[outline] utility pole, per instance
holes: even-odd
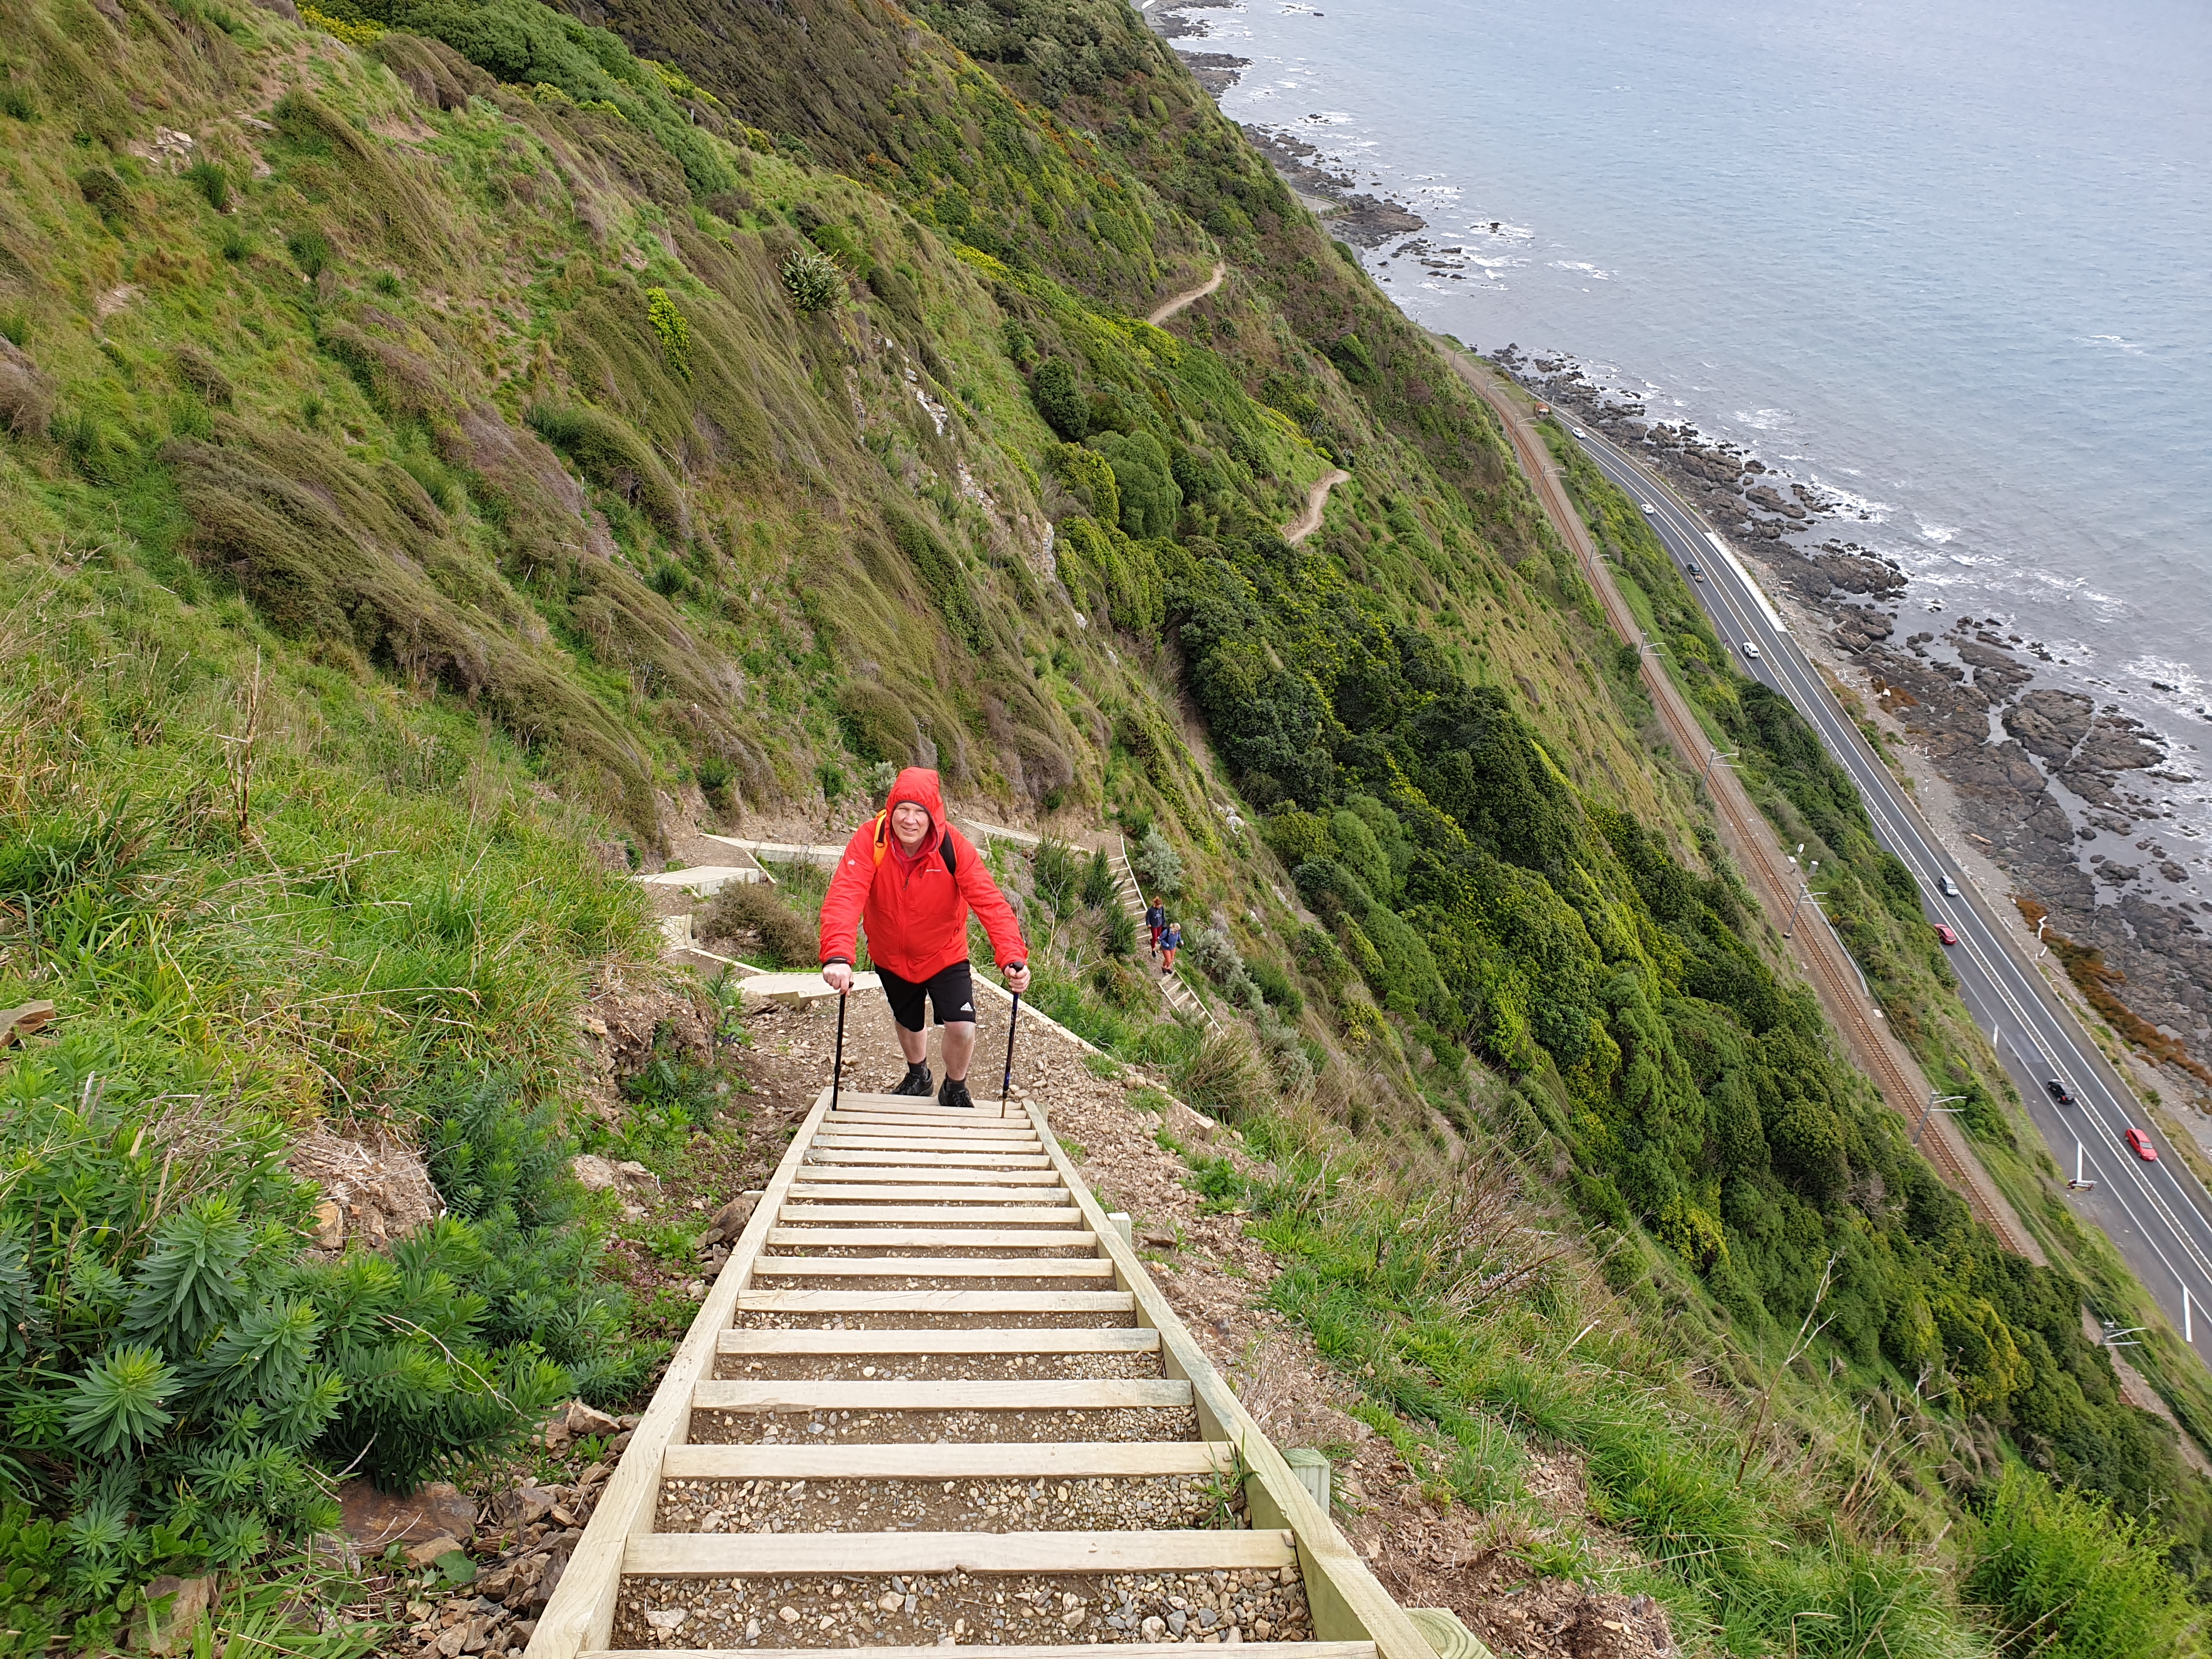
[[[2069,1191],[2085,1193],[2095,1190],[2096,1182],[2085,1178],[2084,1155],[2082,1143],[2077,1139],[2075,1143],[2076,1157],[2076,1169],[2075,1176],[2068,1184]]]
[[[1810,890],[1809,884],[1819,868],[1819,860],[1814,860],[1798,884],[1798,893],[1793,899],[1793,906],[1784,935],[1785,941],[1793,937],[1795,922],[1802,904],[1809,900],[1816,905],[1826,894],[1815,894]],[[1789,861],[1795,866],[1797,861],[1793,855]]]
[[[1967,1097],[1962,1096],[1933,1096],[1923,1111],[1912,1137],[1912,1145],[1917,1146],[1929,1117],[1937,1113],[1956,1114],[1961,1108],[1943,1103],[1963,1101]]]
[[[1740,750],[1721,751],[1709,746],[1708,754],[1702,775],[1705,783],[1710,788],[1711,770],[1715,764],[1732,765]]]

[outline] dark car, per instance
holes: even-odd
[[[2158,1161],[2158,1153],[2142,1131],[2131,1127],[2125,1130],[2124,1138],[2130,1147],[2142,1162],[2149,1163]]]
[[[1954,930],[1946,924],[1937,923],[1935,927],[1935,931],[1942,943],[1947,946],[1954,946],[1959,943],[1958,938]]]
[[[2045,1087],[2051,1098],[2061,1106],[2071,1106],[2075,1103],[2073,1097],[2062,1081],[2053,1079],[2046,1080]]]

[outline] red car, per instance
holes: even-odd
[[[1935,931],[1942,943],[1947,946],[1954,946],[1959,943],[1957,936],[1952,928],[1946,924],[1937,923],[1935,927]]]
[[[2142,1161],[2148,1163],[2158,1161],[2158,1152],[2144,1133],[2137,1128],[2130,1127],[2125,1130],[2124,1138],[2130,1147]]]

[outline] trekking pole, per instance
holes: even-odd
[[[1016,991],[1012,995],[1012,1006],[1010,1020],[1006,1065],[1002,1080],[1001,1100],[1002,1112],[1011,1092],[1011,1079],[1016,1029],[1018,1025],[1021,994]]]
[[[840,990],[831,1095],[830,1109],[833,1113],[837,1107],[842,1079],[842,1058],[844,1036],[847,996],[844,991]]]

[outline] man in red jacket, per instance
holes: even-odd
[[[887,994],[908,1072],[891,1093],[927,1097],[932,1091],[924,1016],[926,998],[944,1032],[942,1105],[963,1108],[973,1104],[964,1079],[976,1037],[966,923],[971,906],[984,925],[1009,989],[1019,994],[1028,988],[1027,951],[1016,917],[974,846],[946,822],[937,773],[910,767],[898,775],[884,811],[856,830],[839,860],[822,908],[819,946],[823,978],[842,995],[853,983],[856,922],[865,926],[871,959]]]

